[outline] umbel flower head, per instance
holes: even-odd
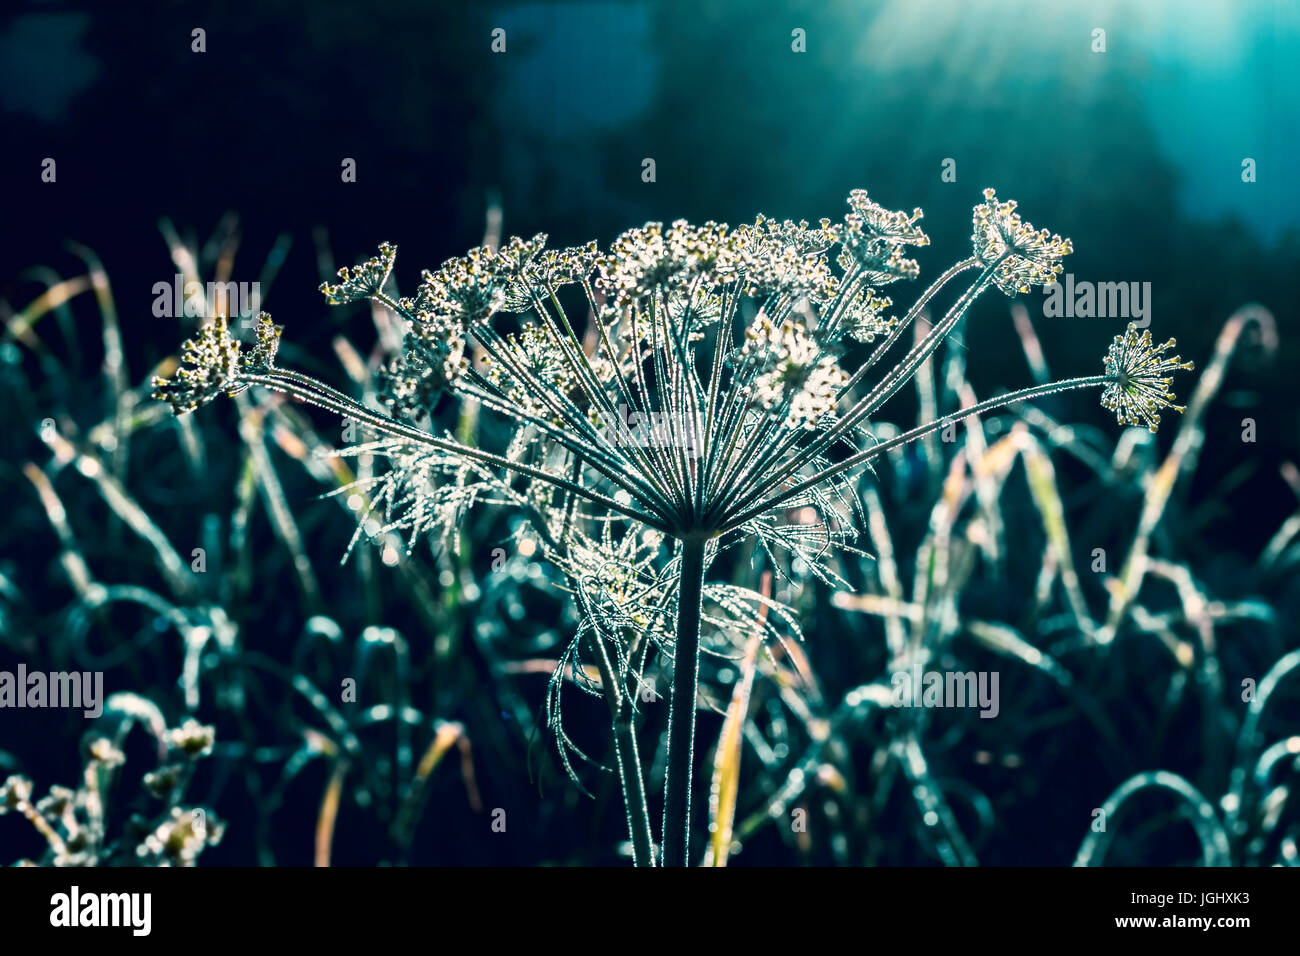
[[[380,243],[378,255],[353,268],[345,267],[338,270],[338,276],[341,281],[337,284],[322,283],[319,288],[330,304],[340,305],[366,299],[381,293],[392,270],[397,250],[396,246],[389,243]]]
[[[1162,408],[1171,408],[1180,413],[1185,409],[1181,406],[1173,404],[1175,396],[1170,390],[1173,372],[1193,369],[1193,363],[1183,361],[1176,355],[1170,357],[1165,354],[1175,347],[1177,341],[1172,338],[1161,345],[1155,345],[1148,329],[1140,332],[1131,322],[1125,332],[1113,340],[1105,359],[1105,370],[1108,381],[1102,392],[1101,404],[1115,413],[1120,424],[1145,425],[1154,433],[1157,429]]]
[[[170,378],[156,377],[152,380],[154,398],[170,403],[177,415],[192,411],[223,393],[235,396],[247,386],[241,379],[241,372],[271,370],[277,352],[283,327],[275,325],[267,312],[260,312],[256,318],[254,326],[255,342],[246,356],[243,352],[240,343],[232,337],[226,317],[218,317],[210,324],[199,329],[195,336],[182,345],[180,366]]]
[[[756,220],[733,229],[720,223],[654,222],[625,232],[602,254],[595,244],[548,252],[543,234],[474,250],[424,275],[413,296],[394,300],[383,291],[393,266],[394,246],[322,288],[335,305],[370,297],[407,325],[401,352],[382,370],[380,388],[389,416],[305,375],[273,365],[278,329],[265,319],[246,354],[220,319],[186,344],[178,373],[156,383],[156,394],[181,414],[219,394],[259,385],[336,412],[378,436],[351,451],[388,460],[388,472],[364,480],[369,502],[384,518],[359,525],[436,541],[454,539],[467,509],[487,503],[512,509],[568,580],[586,618],[556,674],[594,639],[602,687],[632,666],[628,630],[640,632],[641,665],[650,648],[674,662],[664,806],[666,820],[688,821],[696,676],[708,620],[747,601],[705,586],[706,567],[721,551],[754,537],[767,553],[793,552],[814,575],[831,575],[824,555],[854,538],[860,493],[856,483],[877,457],[957,422],[1068,389],[1096,387],[1121,418],[1155,424],[1157,408],[1170,403],[1167,373],[1183,366],[1131,333],[1112,349],[1103,374],[1050,383],[991,398],[882,440],[871,423],[941,346],[990,285],[1010,295],[1054,280],[1071,242],[1029,225],[990,189],[974,211],[974,255],[947,268],[896,318],[880,287],[919,277],[920,263],[908,254],[929,244],[919,211],[891,211],[857,190],[841,222]],[[447,398],[470,399],[485,411],[479,444],[417,425],[436,420]],[[684,863],[689,827],[665,827],[662,860]],[[936,316],[905,346],[902,337],[925,312]],[[967,272],[970,284],[950,298],[946,287]],[[605,536],[613,521],[625,530],[617,541]],[[632,832],[641,859],[650,851]]]
[[[759,219],[733,229],[723,224],[653,223],[623,233],[603,255],[595,244],[547,251],[545,234],[479,248],[425,273],[413,296],[394,300],[384,292],[397,250],[390,244],[322,290],[330,304],[371,298],[408,324],[402,350],[381,371],[379,393],[394,417],[386,417],[298,373],[283,372],[273,364],[281,330],[262,314],[251,347],[241,347],[221,318],[186,342],[176,374],[155,382],[155,393],[180,413],[253,384],[275,388],[372,425],[384,441],[506,472],[677,537],[758,534],[781,545],[785,523],[768,519],[800,504],[831,513],[839,496],[852,501],[851,473],[885,450],[870,437],[869,421],[939,347],[989,284],[1010,294],[1055,280],[1070,240],[1036,229],[990,189],[974,210],[974,257],[947,269],[902,316],[885,316],[892,303],[878,288],[920,274],[907,251],[929,245],[920,210],[892,211],[855,189],[841,223]],[[1122,420],[1155,421],[1155,410],[1171,400],[1164,380],[1177,364],[1160,360],[1144,337],[1128,338],[1108,356],[1106,375],[1066,386],[1101,385]],[[407,424],[427,419],[446,395],[475,400],[503,417],[513,436],[499,451],[471,447]],[[980,274],[915,344],[888,362],[904,331],[956,276],[975,269]],[[583,335],[573,321],[573,299],[598,321]],[[495,316],[514,315],[499,332]],[[470,344],[482,362],[469,363]]]
[[[998,288],[1007,295],[1028,292],[1032,286],[1051,284],[1062,270],[1061,258],[1073,251],[1072,242],[1046,230],[1036,230],[1015,212],[1017,204],[1014,200],[999,203],[993,189],[984,189],[985,202],[975,208],[973,242],[976,256],[982,265],[993,267],[993,279]]]
[[[848,376],[838,365],[834,356],[823,352],[810,336],[802,322],[788,317],[779,327],[761,313],[746,332],[746,339],[736,358],[737,365],[751,364],[757,373],[750,387],[756,404],[769,411],[785,410],[784,426],[788,428],[812,429],[823,416],[833,410],[837,391],[847,383]]]
[[[916,224],[923,216],[922,210],[916,207],[910,215],[900,211],[890,211],[869,199],[865,190],[859,189],[851,192],[848,201],[852,211],[846,216],[842,241],[843,249],[841,265],[850,270],[855,264],[864,269],[874,283],[882,284],[902,279],[915,279],[920,273],[919,263],[902,255],[904,246],[927,246],[930,238]]]
[[[396,306],[400,313],[413,319],[418,332],[425,338],[434,338],[449,334],[460,334],[485,322],[502,310],[520,311],[528,308],[533,301],[526,275],[543,249],[547,236],[539,233],[529,241],[515,237],[499,249],[476,247],[462,257],[449,259],[435,272],[425,271],[415,297],[402,299]]]

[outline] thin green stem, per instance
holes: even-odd
[[[633,851],[634,866],[654,866],[653,841],[643,773],[635,730],[635,710],[632,704],[632,694],[614,667],[599,633],[595,633],[590,637],[595,649],[596,664],[601,677],[602,691],[610,712],[615,757]]]
[[[663,865],[669,867],[689,866],[689,844],[691,824],[691,796],[694,738],[700,650],[700,634],[706,538],[697,534],[680,539],[682,558],[678,599],[678,616],[674,652],[672,694],[669,713],[667,767],[664,790]]]

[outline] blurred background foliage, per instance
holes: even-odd
[[[1287,3],[733,2],[303,4],[270,0],[252,17],[226,3],[28,4],[0,12],[2,402],[0,479],[11,507],[0,531],[0,664],[105,670],[105,689],[145,695],[176,725],[188,713],[217,728],[214,755],[196,766],[186,794],[229,824],[204,863],[609,863],[626,837],[615,779],[590,770],[591,801],[567,782],[541,719],[547,668],[576,625],[548,570],[514,548],[502,518],[482,513],[464,528],[460,551],[386,562],[381,546],[339,563],[356,524],[347,497],[317,498],[367,463],[314,455],[345,440],[336,421],[249,395],[181,425],[147,398],[147,381],[194,321],[153,317],[154,286],[175,274],[260,282],[293,364],[360,395],[392,340],[381,315],[323,306],[315,285],[387,239],[402,248],[402,282],[493,234],[549,232],[555,245],[610,238],[649,219],[840,218],[848,190],[861,185],[886,207],[926,209],[926,276],[967,253],[970,209],[985,185],[1019,201],[1028,218],[1075,240],[1067,268],[1079,279],[1152,283],[1152,331],[1206,370],[1228,317],[1246,302],[1263,303],[1275,322],[1244,322],[1187,440],[1196,446],[1152,532],[1146,583],[1110,645],[1094,647],[1080,614],[1105,622],[1117,575],[1181,423],[1172,419],[1152,444],[1123,439],[1100,408],[1071,395],[889,463],[863,493],[878,496],[897,570],[892,584],[874,527],[866,558],[840,568],[867,602],[794,577],[775,586],[801,612],[805,655],[762,657],[746,723],[732,863],[1071,863],[1102,801],[1134,772],[1159,769],[1181,773],[1218,807],[1234,862],[1294,861],[1294,818],[1278,758],[1259,769],[1266,746],[1297,732],[1295,687],[1282,682],[1265,716],[1282,729],[1251,727],[1239,690],[1296,648],[1297,360],[1300,211],[1293,180],[1300,140],[1300,92],[1287,71],[1300,51],[1300,15]],[[1018,326],[1000,300],[983,301],[898,423],[1027,381],[1037,340],[1054,375],[1092,374],[1121,320],[1047,318],[1033,295]],[[1003,670],[1000,718],[878,713],[860,687],[881,679],[900,634],[965,667]],[[79,778],[86,723],[78,714],[0,711],[0,775],[22,771],[44,789]],[[1143,794],[1109,860],[1160,863],[1199,859],[1178,802]],[[600,702],[572,695],[568,731],[595,758],[608,757]],[[41,838],[14,815],[0,818],[0,860],[40,856]],[[812,811],[806,835],[766,816],[771,804]],[[151,815],[151,796],[115,791],[115,813]],[[764,565],[739,561],[715,572],[755,588]],[[361,708],[336,705],[340,676],[357,678]],[[721,667],[715,693],[722,709],[737,671]],[[642,733],[651,741],[663,722],[650,704]],[[723,720],[702,718],[702,740],[717,741]],[[57,160],[57,183],[39,181],[43,158]],[[339,181],[344,157],[357,160],[357,182]],[[495,807],[508,810],[506,834],[489,829]],[[1072,591],[1060,569],[1068,553],[1080,580]],[[493,28],[506,30],[507,52],[490,52]],[[1258,182],[1241,182],[1243,158],[1256,160]],[[806,31],[807,53],[791,52],[792,29]],[[206,53],[191,52],[192,29],[206,30]],[[189,571],[195,547],[206,549],[206,572]],[[1106,574],[1091,571],[1096,547],[1108,555]],[[1106,53],[1092,52],[1095,27],[1106,29]],[[941,180],[944,159],[956,160],[956,183]],[[127,769],[151,757],[126,746]]]

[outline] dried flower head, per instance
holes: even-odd
[[[616,307],[623,307],[658,291],[667,292],[684,289],[697,280],[711,286],[720,271],[724,273],[735,266],[734,243],[729,239],[727,226],[711,222],[696,227],[683,220],[676,220],[666,231],[658,221],[625,232],[614,241],[608,254],[595,262],[598,272],[597,286],[610,296]]]
[[[890,211],[869,199],[866,190],[858,189],[851,192],[848,199],[851,211],[845,218],[841,239],[843,250],[839,264],[847,270],[855,266],[863,270],[868,280],[877,285],[904,279],[915,279],[919,274],[919,264],[903,255],[904,247],[929,245],[929,238],[916,223],[924,216],[922,210],[916,207],[910,215],[901,211]]]
[[[187,718],[180,726],[169,730],[166,735],[167,744],[191,760],[201,758],[211,753],[215,739],[215,729],[211,726],[203,725],[193,718]]]
[[[743,278],[744,293],[753,296],[805,297],[815,303],[827,303],[838,290],[838,277],[833,274],[827,260],[827,252],[840,238],[840,227],[823,218],[814,228],[805,221],[775,221],[759,215],[754,223],[740,226],[731,235],[731,253],[723,262],[716,276],[721,283]]]
[[[890,297],[880,295],[869,286],[864,286],[845,304],[840,323],[844,333],[859,342],[870,343],[878,336],[891,330],[899,323],[896,317],[887,317],[882,313],[893,304]]]
[[[998,288],[1008,296],[1030,291],[1031,286],[1051,284],[1062,270],[1061,258],[1073,251],[1072,242],[1046,230],[1036,230],[1015,212],[1017,204],[1014,200],[999,203],[993,189],[984,189],[985,202],[974,209],[974,231],[972,239],[976,256],[982,265],[994,268],[993,279]]]
[[[419,421],[430,413],[438,398],[449,390],[454,382],[469,367],[464,355],[465,341],[461,335],[451,332],[438,338],[410,333],[405,337],[403,353],[381,368],[378,375],[378,391],[380,399],[397,416]]]
[[[234,395],[243,388],[238,379],[241,363],[240,343],[231,336],[225,317],[218,317],[210,324],[199,329],[193,338],[186,341],[182,347],[180,366],[170,378],[156,377],[152,380],[153,398],[170,403],[177,415],[188,413],[223,393]]]
[[[273,367],[284,326],[274,324],[269,313],[264,311],[257,314],[254,325],[255,337],[254,346],[243,360],[247,367],[257,370],[267,370]]]
[[[386,242],[379,245],[378,255],[357,266],[350,268],[346,266],[338,270],[339,284],[322,283],[319,288],[331,305],[341,305],[370,298],[381,293],[391,272],[397,251],[396,246]]]
[[[588,279],[594,271],[599,255],[598,244],[593,240],[585,245],[560,249],[546,249],[530,259],[522,270],[521,281],[515,282],[507,292],[507,307],[515,311],[522,311],[531,307],[534,297]]]
[[[1180,413],[1185,409],[1173,403],[1175,397],[1170,388],[1173,372],[1193,369],[1193,363],[1181,361],[1179,356],[1168,357],[1166,353],[1177,345],[1173,338],[1160,345],[1154,345],[1149,330],[1140,331],[1131,322],[1125,332],[1115,338],[1108,351],[1104,364],[1107,383],[1102,391],[1101,404],[1115,413],[1120,424],[1145,425],[1153,432],[1157,430],[1161,409],[1170,408]]]
[[[138,860],[146,865],[169,866],[192,866],[200,853],[208,846],[219,843],[224,833],[224,825],[210,816],[206,811],[173,807],[168,817],[151,832],[136,849]]]
[[[778,326],[761,313],[747,331],[745,344],[736,355],[736,365],[755,374],[751,388],[753,401],[768,412],[784,416],[785,428],[813,429],[821,417],[833,410],[838,392],[848,382],[848,376],[839,366],[834,355],[826,354],[799,321],[788,318]]]
[[[29,803],[33,792],[33,785],[31,779],[18,775],[10,775],[0,786],[0,816]]]
[[[425,338],[436,338],[450,331],[461,333],[484,323],[499,311],[519,311],[529,308],[536,293],[531,290],[527,275],[545,246],[546,234],[538,234],[528,241],[515,236],[497,250],[485,246],[472,249],[463,257],[449,259],[435,272],[425,270],[414,297],[401,299],[397,305],[413,318]],[[566,264],[576,268],[575,262]]]

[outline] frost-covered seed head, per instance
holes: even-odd
[[[612,243],[608,254],[595,262],[598,272],[597,287],[610,296],[616,307],[626,306],[658,290],[686,289],[695,279],[712,286],[720,275],[731,273],[736,268],[737,257],[736,242],[728,233],[727,225],[710,222],[695,227],[684,220],[676,220],[666,231],[661,222],[651,222],[642,227],[626,231]]]
[[[265,370],[273,367],[284,326],[274,324],[269,313],[263,311],[258,314],[255,321],[255,343],[243,363],[252,369]]]
[[[901,211],[890,211],[869,199],[865,189],[852,190],[848,199],[851,211],[845,218],[841,239],[842,249],[840,265],[847,270],[854,267],[861,268],[872,283],[879,285],[903,279],[915,279],[919,274],[919,263],[904,256],[905,246],[923,247],[929,244],[929,238],[916,223],[924,216],[922,210],[916,207],[910,215]]]
[[[378,392],[380,400],[397,416],[419,421],[428,415],[440,396],[450,390],[455,382],[469,367],[464,354],[466,342],[461,335],[450,332],[439,339],[411,333],[406,334],[402,353],[378,371]]]
[[[385,242],[379,246],[378,255],[355,267],[343,267],[338,270],[338,276],[341,282],[337,284],[322,283],[319,288],[330,305],[341,305],[369,298],[381,292],[392,269],[397,249],[395,245]]]
[[[241,367],[240,343],[231,336],[226,318],[219,317],[210,324],[199,329],[195,336],[183,343],[180,366],[170,378],[156,377],[152,380],[153,398],[170,403],[177,415],[185,414],[205,404],[224,392],[233,395],[242,389],[238,377]]]
[[[524,310],[531,304],[532,296],[524,280],[545,245],[546,234],[538,234],[528,241],[515,236],[497,250],[484,246],[472,249],[463,257],[449,259],[435,272],[425,270],[415,296],[401,299],[399,305],[414,318],[425,338],[438,338],[449,331],[464,332],[486,322],[498,312]]]
[[[1046,230],[1036,230],[1015,212],[1017,204],[1014,200],[999,203],[993,189],[984,189],[985,202],[974,208],[972,241],[976,258],[986,267],[995,266],[993,278],[998,288],[1009,296],[1030,291],[1031,286],[1051,284],[1062,270],[1061,258],[1073,251],[1072,242]]]
[[[882,313],[892,305],[892,298],[880,295],[870,287],[864,287],[858,291],[846,306],[841,323],[844,330],[854,340],[865,343],[871,343],[876,336],[887,332],[898,324],[897,317],[885,317]]]
[[[215,739],[215,727],[201,724],[193,718],[188,718],[178,727],[169,730],[166,735],[168,745],[184,754],[188,759],[198,759],[211,753]]]
[[[1181,361],[1178,355],[1170,357],[1165,354],[1177,344],[1172,338],[1160,345],[1154,345],[1149,330],[1140,331],[1131,322],[1125,332],[1115,338],[1104,361],[1105,373],[1111,380],[1103,389],[1100,404],[1115,413],[1120,424],[1145,425],[1154,433],[1157,429],[1161,409],[1170,408],[1180,413],[1185,409],[1174,403],[1175,396],[1170,389],[1173,371],[1193,369],[1193,363]]]
[[[746,340],[736,359],[737,367],[753,369],[756,373],[751,389],[754,404],[776,414],[789,402],[784,424],[788,428],[813,429],[820,418],[833,410],[837,393],[848,382],[848,376],[838,365],[834,356],[825,354],[801,322],[788,318],[778,326],[761,313],[746,332]]]
[[[18,775],[11,775],[0,786],[0,816],[29,802],[33,792],[33,785],[31,779]]]

